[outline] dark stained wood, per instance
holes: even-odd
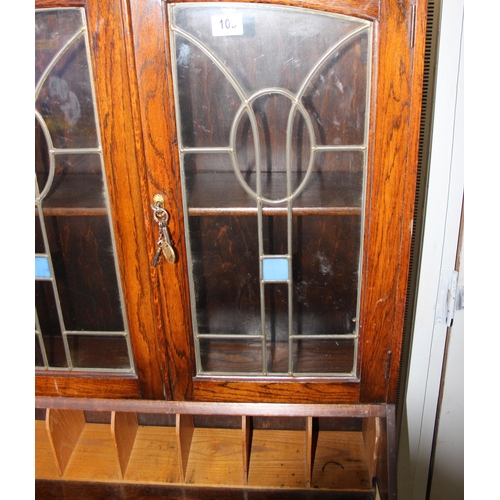
[[[77,398],[49,397],[37,396],[35,400],[35,408],[77,409],[91,411],[110,411],[133,412],[152,414],[179,414],[202,415],[215,415],[222,416],[235,415],[281,417],[306,417],[310,416],[321,417],[353,417],[360,418],[385,416],[386,410],[384,404],[366,405],[334,404],[309,404],[297,403],[293,404],[241,403],[221,403],[178,401],[110,399],[90,398]]]
[[[145,212],[141,188],[144,183],[144,167],[137,159],[135,130],[140,134],[140,125],[135,122],[131,101],[132,87],[129,79],[128,62],[126,50],[128,28],[123,22],[122,3],[118,0],[93,1],[87,2],[40,0],[35,3],[36,8],[74,6],[85,6],[88,24],[92,67],[99,115],[105,167],[117,250],[131,341],[137,376],[132,378],[126,376],[119,379],[112,375],[85,376],[53,376],[49,374],[41,374],[37,377],[36,386],[37,394],[83,396],[132,397],[163,398],[165,394],[163,381],[161,355],[161,339],[157,332],[157,318],[154,306],[153,290],[149,275],[150,259],[145,245],[147,240],[143,218]],[[54,214],[74,215],[79,212],[74,209],[64,212],[64,207],[54,206]],[[95,216],[95,211],[84,207],[83,214]]]
[[[406,180],[407,189],[404,195],[404,202],[402,214],[401,256],[402,264],[399,270],[398,281],[398,309],[394,326],[394,335],[392,339],[392,360],[388,374],[388,387],[386,399],[389,404],[396,404],[398,381],[401,360],[402,338],[406,293],[408,282],[408,274],[411,245],[412,220],[414,215],[414,203],[420,130],[421,108],[422,102],[424,54],[426,38],[427,6],[427,0],[416,1],[416,20],[413,55],[412,60],[411,102],[407,142],[408,146],[408,172]]]
[[[379,16],[379,0],[337,0],[334,2],[329,3],[321,0],[301,0],[297,1],[287,0],[280,2],[275,1],[277,0],[271,0],[266,3],[277,3],[301,7],[324,10],[349,15],[356,16],[368,19],[377,19]],[[171,0],[167,0],[167,3],[181,3],[185,1],[203,2],[205,0],[183,0],[177,1]],[[249,0],[249,3],[262,3],[261,0]],[[223,0],[215,0],[219,1]]]
[[[329,383],[309,380],[275,382],[260,380],[254,382],[197,378],[190,387],[189,380],[193,373],[193,356],[185,275],[179,276],[179,271],[186,265],[184,252],[180,188],[173,114],[172,86],[168,70],[168,39],[166,14],[159,5],[147,1],[133,0],[132,5],[132,19],[137,26],[134,34],[140,104],[145,111],[142,116],[151,195],[158,189],[174,199],[172,229],[176,246],[181,256],[176,270],[166,265],[159,270],[159,293],[165,322],[163,328],[167,337],[170,381],[174,398],[207,401],[303,401],[354,402],[385,401],[389,391],[386,366],[387,352],[394,352],[389,368],[391,387],[395,387],[399,357],[399,341],[403,316],[412,206],[418,121],[419,95],[420,66],[413,64],[423,56],[421,43],[412,49],[409,42],[410,16],[410,2],[384,1],[380,5],[376,2],[321,3],[322,8],[357,16],[364,10],[364,18],[376,18],[375,27],[370,146],[372,153],[369,162],[361,315],[361,343],[358,353],[360,386],[340,380]],[[220,216],[211,201],[203,201],[201,191],[190,214],[198,216],[207,214],[203,209],[212,209],[209,215]],[[318,2],[299,2],[300,6],[320,7]],[[419,21],[417,38],[422,38],[423,21]],[[425,11],[425,1],[418,4],[419,14]],[[165,82],[157,75],[166,74]],[[166,46],[163,52],[162,39]]]
[[[331,381],[318,382],[310,379],[297,377],[294,381],[257,380],[251,381],[242,381],[232,380],[221,383],[215,379],[195,379],[194,383],[195,395],[196,400],[219,402],[227,401],[244,402],[265,402],[270,403],[280,401],[299,404],[304,403],[313,404],[319,401],[327,403],[351,403],[357,401],[359,388],[355,382],[336,382],[335,386]]]
[[[395,405],[387,405],[385,418],[381,418],[380,435],[380,442],[378,447],[377,468],[377,481],[380,494],[381,500],[397,500],[397,444],[395,414]]]
[[[110,398],[139,398],[140,394],[136,377],[132,377],[126,378],[122,376],[113,378],[96,374],[94,375],[57,375],[53,373],[44,374],[38,371],[35,381],[35,393],[37,396],[95,398],[101,397]]]
[[[137,380],[109,378],[111,387],[104,390],[106,397],[136,397],[134,393],[147,399],[164,398],[207,401],[326,402],[346,403],[394,401],[399,364],[410,241],[419,127],[422,62],[426,1],[417,1],[416,47],[410,47],[410,1],[384,0],[325,2],[314,0],[283,3],[359,16],[374,21],[374,53],[372,83],[371,136],[366,209],[361,311],[357,377],[329,382],[325,380],[226,380],[195,378],[180,180],[176,143],[172,83],[169,71],[169,45],[165,4],[152,0],[108,0],[90,3],[87,7],[94,70],[113,219],[137,373]],[[169,227],[180,260],[174,265],[162,264],[153,270],[150,264],[158,235],[149,205],[156,191],[164,195],[170,216]],[[51,374],[37,377],[37,394],[90,395],[103,390],[106,377],[57,377]],[[221,216],[212,203],[201,202],[192,209],[191,215]],[[343,216],[346,210],[358,210],[356,203],[334,203],[334,211]],[[61,6],[61,1],[37,1],[36,6]],[[323,207],[312,207],[308,201],[301,209],[306,213],[314,213]]]
[[[85,7],[87,3],[87,0],[36,0],[35,2],[36,8],[54,8],[75,7]]]
[[[360,351],[361,367],[360,371],[361,385],[360,402],[394,401],[399,363],[399,350],[404,315],[411,234],[412,209],[414,197],[417,156],[421,82],[422,75],[420,63],[423,52],[423,44],[419,43],[413,50],[410,45],[411,2],[397,2],[390,0],[383,0],[381,4],[380,21],[377,27],[376,41],[378,66],[375,75],[373,103],[372,163],[369,172],[367,200],[367,224],[365,234],[364,290],[361,307],[363,314],[360,325],[362,340]],[[420,20],[416,36],[418,40],[425,38],[423,31],[426,5],[426,1],[418,2],[418,15]],[[390,369],[391,381],[391,394],[387,393],[389,381],[386,377],[386,361],[388,351],[393,351]]]
[[[349,182],[339,181],[344,187],[339,198],[330,198],[328,188],[321,194],[325,206],[306,196],[293,215],[313,215],[324,224],[307,232],[311,252],[349,241],[337,254],[353,270],[355,241],[352,220],[365,219],[358,373],[337,378],[223,377],[195,376],[182,202],[165,2],[154,0],[37,0],[36,7],[85,6],[88,19],[92,60],[115,238],[137,375],[36,373],[36,413],[79,410],[108,419],[106,412],[134,412],[146,420],[169,426],[177,418],[181,469],[184,476],[195,424],[234,429],[234,421],[242,418],[243,485],[252,467],[251,451],[252,427],[260,431],[277,419],[276,426],[305,428],[305,468],[308,482],[313,474],[317,430],[341,420],[343,425],[363,426],[370,476],[376,476],[382,499],[396,499],[396,435],[393,403],[397,384],[410,242],[418,140],[426,0],[417,0],[416,47],[410,47],[410,0],[343,0],[328,2],[317,0],[272,2],[359,16],[374,21],[374,48],[367,194],[364,215],[355,191],[348,191]],[[145,498],[260,499],[374,499],[374,492],[341,492],[317,490],[264,490],[252,488],[206,488],[189,486],[99,483],[37,480],[36,498],[127,499]],[[222,242],[221,234],[231,226],[242,232],[249,222],[232,220],[255,214],[255,208],[236,202],[221,208],[195,184],[189,217],[199,220],[200,237]],[[152,269],[151,260],[156,249],[158,234],[150,206],[155,193],[163,194],[170,217],[168,226],[180,260],[173,266],[164,262]],[[223,285],[224,275],[215,265],[218,249],[204,265],[218,286],[207,295],[213,317],[224,313],[217,305],[235,300]],[[58,203],[51,207],[53,219],[69,215],[75,224],[79,215],[94,219],[104,212],[91,198],[84,208]],[[311,295],[308,300],[318,318],[332,298]],[[348,370],[351,347],[339,358],[340,370]],[[228,347],[226,356],[238,365],[241,359]],[[219,219],[227,222],[218,234],[211,229]],[[266,215],[282,215],[282,208],[266,208]],[[336,277],[331,288],[345,288],[341,277]],[[224,191],[232,189],[232,180],[219,186]],[[352,310],[353,290],[345,293]],[[329,324],[340,325],[338,318],[329,319]],[[316,357],[320,348],[310,353],[310,360]]]
[[[148,198],[151,204],[154,194],[159,193],[165,197],[165,208],[169,213],[169,230],[179,258],[174,266],[164,262],[152,270],[152,280],[156,288],[156,302],[161,314],[160,328],[166,341],[166,348],[161,352],[168,367],[164,382],[173,399],[192,399],[191,377],[194,372],[192,353],[192,337],[185,332],[191,330],[190,325],[189,301],[184,242],[184,229],[181,193],[180,173],[177,166],[177,151],[175,145],[173,106],[173,96],[170,90],[171,81],[167,71],[166,46],[169,37],[165,31],[166,23],[162,2],[130,0],[130,21],[133,26],[133,44],[138,82],[138,97],[143,134],[142,138],[149,185]],[[152,213],[145,212],[150,259],[157,250],[158,228],[153,226]]]
[[[233,488],[193,487],[187,486],[157,485],[150,485],[127,483],[95,483],[75,481],[62,481],[36,480],[35,485],[35,493],[37,500],[73,500],[77,498],[81,500],[158,500],[162,499],[177,500],[375,500],[374,492],[342,492],[314,490],[272,490]]]
[[[129,80],[128,27],[124,22],[126,5],[122,5],[118,0],[93,2],[88,8],[89,23],[96,89],[101,126],[105,164],[109,166],[106,172],[122,279],[124,284],[123,289],[135,362],[142,396],[148,398],[164,398],[164,387],[162,377],[163,366],[160,354],[163,349],[163,345],[155,327],[157,323],[152,285],[148,273],[151,263],[146,246],[147,234],[143,219],[148,200],[144,199],[143,192],[145,168],[137,154],[135,131],[141,131],[132,107],[131,96],[132,84]]]

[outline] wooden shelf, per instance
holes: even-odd
[[[361,498],[375,498],[374,480],[376,476],[383,417],[372,416],[380,413],[381,407],[352,407],[342,418],[356,419],[362,423],[351,429],[328,430],[332,425],[320,425],[320,422],[333,422],[334,429],[339,417],[325,417],[326,405],[318,405],[318,417],[309,415],[316,405],[289,405],[297,409],[287,418],[279,417],[279,426],[253,428],[253,415],[237,415],[238,405],[187,403],[179,404],[163,402],[167,413],[177,410],[175,426],[163,425],[139,425],[136,412],[111,411],[110,423],[87,423],[82,409],[47,408],[44,420],[35,420],[36,454],[36,481],[48,481],[116,483],[198,487],[203,488],[227,488],[239,490],[277,490],[331,492],[350,491],[368,495]],[[222,418],[220,427],[195,426],[195,414],[207,414],[210,410],[213,417],[231,414],[242,424],[235,427]],[[274,405],[241,405],[261,415],[270,415],[271,423],[278,418],[272,414],[283,412]],[[332,415],[339,414],[339,408],[331,404]],[[158,414],[159,408],[153,405],[148,408]],[[147,409],[147,405],[137,402],[138,407]],[[89,400],[91,406],[95,409],[95,400]]]
[[[56,175],[52,184],[51,193],[43,200],[43,212],[45,216],[106,216],[108,213],[105,203],[106,196],[104,192],[104,187],[101,175],[77,174],[71,175]],[[36,208],[35,215],[38,215]]]
[[[308,183],[307,188],[293,201],[293,215],[361,215],[362,173],[334,172],[327,172],[312,176]],[[189,216],[218,215],[257,215],[256,202],[243,188],[239,183],[234,173],[232,172],[198,173],[188,180]],[[285,195],[286,178],[284,173],[274,173],[270,174],[262,173],[262,184],[268,187],[263,192],[263,196],[273,200],[282,199]],[[283,216],[287,214],[286,204],[282,203],[278,205],[265,205],[263,209],[264,215],[279,215]],[[255,186],[254,175],[250,175],[248,181],[249,186]],[[299,182],[296,174],[292,185],[297,186]]]

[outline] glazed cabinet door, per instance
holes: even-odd
[[[127,8],[118,0],[90,1],[36,1],[35,21],[35,130],[36,150],[35,173],[35,267],[36,281],[35,358],[37,395],[124,398],[164,398],[160,343],[155,312],[141,196],[140,148],[136,147],[133,106],[133,83],[129,79]]]
[[[213,401],[322,402],[394,402],[400,351],[411,231],[419,121],[425,2],[388,0],[324,2],[175,2],[130,0],[135,61],[151,210],[150,258],[163,243],[176,253],[175,262],[161,256],[154,271],[167,347],[168,384],[174,398]],[[158,215],[169,231],[164,243]]]

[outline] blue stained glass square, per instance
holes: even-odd
[[[51,277],[49,265],[47,257],[35,257],[35,278],[49,278]]]
[[[288,259],[284,258],[263,258],[263,281],[287,281],[289,278]]]

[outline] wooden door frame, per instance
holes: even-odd
[[[126,374],[92,373],[69,373],[52,370],[36,372],[35,387],[37,395],[52,396],[161,399],[165,397],[163,361],[160,354],[164,352],[162,338],[158,333],[158,321],[150,272],[151,267],[146,242],[150,230],[144,222],[144,214],[147,209],[147,201],[144,196],[145,172],[137,122],[138,118],[137,110],[134,106],[135,82],[129,77],[135,74],[129,69],[133,59],[129,49],[130,27],[128,23],[128,9],[126,3],[119,0],[36,0],[35,8],[85,7],[88,26],[92,68],[96,93],[104,160],[117,254],[136,373]]]
[[[270,401],[344,403],[395,402],[401,347],[401,335],[404,317],[417,161],[427,0],[388,0],[374,1],[348,0],[332,3],[311,0],[299,2],[301,6],[359,16],[374,21],[374,52],[372,81],[371,138],[366,200],[367,213],[364,240],[363,285],[361,303],[360,345],[358,354],[359,382],[347,380],[338,381],[297,378],[293,381],[270,379],[256,381],[196,378],[194,365],[184,239],[185,235],[182,204],[174,201],[182,199],[174,114],[173,86],[169,72],[169,50],[165,2],[150,0],[130,0],[130,13],[138,88],[138,94],[150,200],[158,192],[164,195],[171,216],[169,225],[175,246],[179,251],[179,262],[175,265],[159,266],[154,273],[163,332],[166,338],[166,358],[168,365],[168,381],[172,397],[177,400],[222,401]],[[156,248],[155,234],[148,234],[150,257]]]

